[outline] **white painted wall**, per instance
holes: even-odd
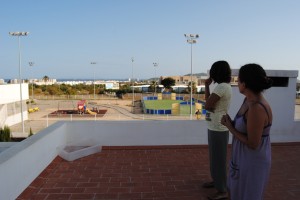
[[[21,113],[16,113],[18,114],[12,115],[7,117],[4,122],[3,125],[11,126],[21,122]],[[28,120],[28,112],[26,108],[24,108],[23,111],[23,117],[24,121]]]
[[[278,77],[289,77],[289,83],[287,87],[272,87],[264,92],[266,98],[270,104],[272,108],[273,114],[273,122],[271,130],[272,136],[274,138],[278,138],[285,139],[280,136],[285,134],[289,134],[289,138],[291,138],[291,134],[295,133],[295,139],[299,137],[296,131],[292,129],[296,126],[294,118],[295,114],[295,97],[296,83],[298,75],[298,71],[284,70],[266,70],[267,76]],[[244,99],[244,95],[240,94],[237,85],[232,87],[233,92],[232,101],[230,107],[229,114],[233,119]],[[238,70],[233,70],[232,74],[236,76],[238,75]]]
[[[191,120],[153,121],[147,121],[86,121],[83,125],[81,121],[74,121],[70,123],[67,123],[67,143],[72,144],[78,143],[78,141],[82,141],[87,144],[92,145],[98,144],[111,146],[150,145],[172,145],[207,144],[207,126],[205,120],[197,120],[189,121]]]
[[[0,104],[5,104],[20,101],[20,84],[8,84],[4,85],[0,85]],[[22,86],[22,99],[25,100],[29,99],[28,84],[29,83],[23,83]]]
[[[13,200],[17,198],[22,192],[52,161],[56,157],[58,153],[56,150],[57,147],[66,143],[65,137],[66,133],[65,127],[64,123],[57,123],[44,130],[33,136],[32,136],[21,142],[17,143],[11,147],[0,153],[0,199],[7,200]]]
[[[20,101],[20,84],[7,84],[5,85],[0,85],[0,105],[4,105],[3,108],[7,109],[6,104]],[[7,116],[7,111],[5,110],[1,110],[0,121],[0,127],[2,127],[6,125],[10,126],[21,122],[21,113],[17,113],[16,115]],[[23,101],[25,101],[29,99],[28,87],[28,83],[23,83],[22,86],[22,97]],[[23,109],[23,118],[24,120],[28,120],[28,113],[26,104],[24,104],[25,106]]]

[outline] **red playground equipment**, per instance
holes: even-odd
[[[87,108],[86,101],[87,100],[81,100],[77,102],[77,107],[79,115],[80,114],[85,114],[86,112],[92,115],[96,115],[97,113],[98,112],[94,112]]]
[[[81,100],[77,102],[77,107],[79,115],[80,114],[84,114],[86,110],[86,100]]]

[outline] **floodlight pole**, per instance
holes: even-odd
[[[154,92],[155,96],[156,94],[156,67],[158,67],[158,63],[154,62],[153,64],[154,66],[155,72],[154,81],[155,79],[154,84],[155,89]]]
[[[190,120],[192,120],[192,115],[193,117],[192,110],[192,101],[193,103],[192,99],[193,93],[192,88],[193,90],[192,85],[192,78],[193,74],[192,65],[192,46],[194,43],[195,45],[197,41],[195,40],[199,38],[199,35],[197,34],[184,34],[185,38],[186,36],[187,42],[187,43],[191,44],[191,66],[190,81],[191,79],[190,87],[190,91],[191,89],[190,94]]]
[[[34,95],[33,88],[34,84],[32,79],[32,88],[31,86],[32,94],[32,101],[34,99]],[[34,64],[34,62],[29,62],[29,66],[31,66],[31,68]]]
[[[95,69],[93,69],[93,79],[94,93],[94,101],[95,99]],[[97,63],[95,62],[91,62],[92,65],[95,65]]]
[[[132,114],[134,111],[134,105],[135,107],[134,102],[134,82],[133,78],[134,80],[133,75],[134,77],[133,72],[133,67],[134,57],[131,58],[132,64],[132,81],[131,79],[132,83]]]
[[[21,66],[21,49],[20,40],[20,36],[26,36],[30,33],[28,32],[9,32],[9,35],[13,36],[17,36],[18,38],[19,57],[19,76],[20,92],[20,105],[21,113],[22,129],[22,133],[24,137],[25,132],[25,128],[23,114],[23,107],[22,90],[22,83]]]

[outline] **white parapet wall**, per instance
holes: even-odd
[[[65,137],[67,132],[66,132],[64,123],[57,123],[40,132],[40,133],[30,137],[23,141],[15,144],[9,148],[0,153],[0,199],[7,200],[12,200],[16,199],[41,172],[47,167],[58,154],[56,148],[66,143]]]
[[[194,120],[154,121],[147,121],[88,121],[84,122],[80,121],[66,122],[68,134],[67,135],[67,143],[71,144],[75,144],[82,141],[86,143],[99,144],[103,146],[128,146],[165,145],[192,145],[207,144],[207,126],[205,120]]]

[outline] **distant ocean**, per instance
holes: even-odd
[[[60,82],[65,81],[92,81],[95,79],[74,79],[76,78],[72,79],[67,79],[61,78],[63,79],[55,79]],[[126,81],[129,79],[102,79],[94,78],[97,80],[102,80],[106,81],[111,80],[122,81]]]

